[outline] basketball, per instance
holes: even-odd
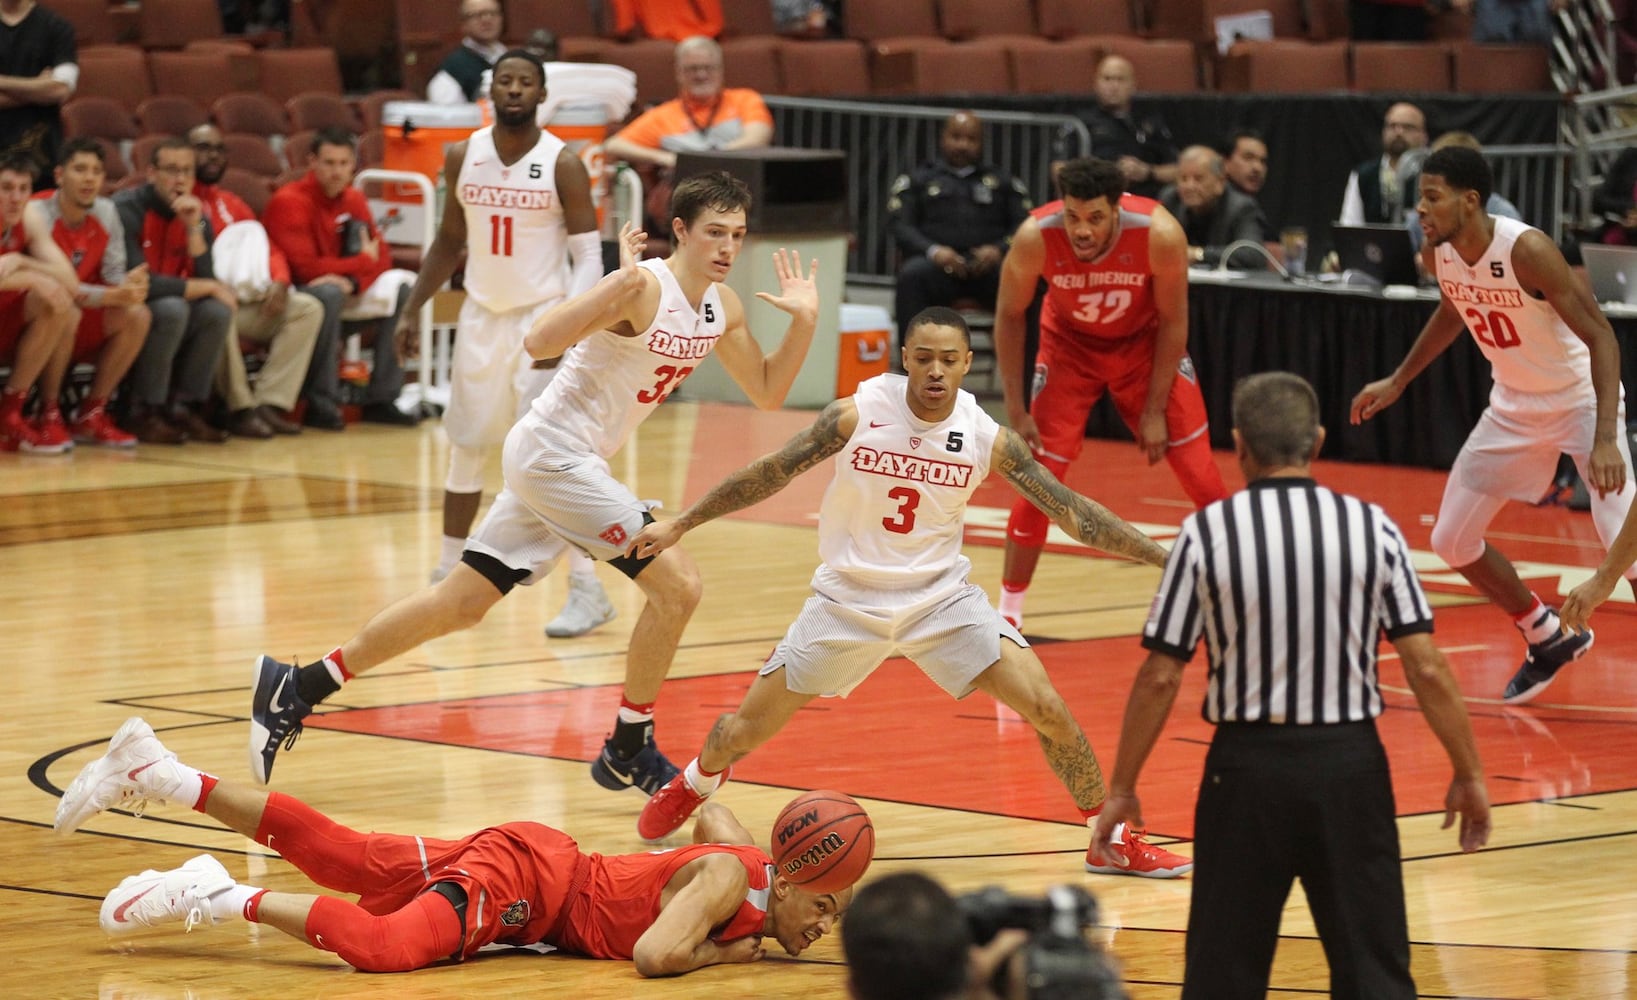
[[[814,790],[795,798],[780,813],[773,827],[773,856],[778,874],[806,891],[814,893],[834,893],[851,886],[863,876],[873,857],[875,838],[872,822],[861,806],[849,796],[834,790]]]

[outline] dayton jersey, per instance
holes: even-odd
[[[1057,200],[1032,211],[1046,245],[1042,273],[1048,287],[1040,322],[1042,333],[1065,335],[1073,339],[1117,340],[1152,331],[1159,324],[1153,294],[1149,250],[1149,226],[1157,201],[1128,194],[1121,196],[1118,209],[1118,232],[1111,247],[1095,261],[1083,262],[1076,257],[1065,228],[1063,203]]]
[[[125,245],[122,226],[112,200],[97,196],[91,209],[78,227],[70,227],[63,218],[58,193],[53,191],[40,201],[50,222],[52,238],[69,259],[82,285],[117,287],[126,276]]]
[[[706,289],[696,312],[663,260],[645,260],[638,265],[656,275],[660,286],[659,304],[650,326],[636,337],[627,337],[608,330],[598,331],[566,352],[556,376],[533,404],[528,417],[544,439],[571,453],[611,457],[625,442],[631,433],[710,353],[726,328],[719,285],[713,283]]]
[[[504,312],[564,297],[566,289],[566,224],[555,176],[557,159],[565,144],[549,132],[542,132],[538,143],[516,163],[503,165],[494,144],[492,126],[471,134],[458,177],[457,192],[466,217],[468,253],[464,288],[476,303],[493,312]]]
[[[970,565],[961,552],[965,509],[973,492],[988,473],[991,451],[999,428],[968,392],[959,391],[951,415],[939,423],[927,423],[909,410],[906,376],[885,373],[861,383],[853,397],[857,412],[857,427],[836,459],[835,473],[821,504],[819,524],[820,574],[827,569],[852,585],[870,590],[920,590],[957,573],[962,580]]]
[[[1495,236],[1482,257],[1469,267],[1448,242],[1435,247],[1435,273],[1443,295],[1460,316],[1492,365],[1496,386],[1527,393],[1555,393],[1578,386],[1591,391],[1590,355],[1586,345],[1562,320],[1549,302],[1533,296],[1518,283],[1512,261],[1512,249],[1518,238],[1533,227],[1516,220],[1492,216]]]
[[[763,932],[770,901],[774,870],[771,859],[761,848],[748,845],[703,844],[633,855],[591,855],[591,871],[584,888],[571,905],[567,921],[555,943],[570,953],[605,959],[632,959],[636,942],[659,917],[663,889],[680,868],[702,856],[715,853],[733,854],[744,866],[749,881],[746,896],[736,911],[723,925],[712,928],[711,940],[726,942]]]

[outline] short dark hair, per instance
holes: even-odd
[[[540,84],[544,89],[546,81],[546,77],[543,60],[534,53],[525,48],[517,47],[506,50],[494,63],[493,67],[497,71],[501,63],[509,59],[519,59],[527,62],[535,68],[538,74]]]
[[[1480,151],[1461,146],[1447,146],[1430,154],[1423,163],[1420,170],[1421,175],[1435,175],[1441,177],[1449,187],[1461,190],[1470,190],[1477,193],[1480,206],[1486,205],[1493,190],[1493,179],[1489,164]]]
[[[38,165],[32,154],[18,148],[0,153],[0,171],[7,171],[22,174],[28,177],[32,186]]]
[[[1303,378],[1290,372],[1274,371],[1245,376],[1236,383],[1232,396],[1232,420],[1252,457],[1264,468],[1305,465],[1309,463],[1318,439],[1320,425],[1317,395],[1311,385]]]
[[[89,154],[95,156],[100,163],[106,164],[106,152],[100,140],[87,136],[79,136],[66,141],[61,148],[58,156],[57,165],[65,167],[70,163],[74,156],[81,154]]]
[[[149,165],[157,167],[159,163],[159,158],[162,151],[171,150],[184,150],[192,156],[195,152],[192,145],[186,138],[179,136],[169,136],[157,144],[150,153]]]
[[[1262,143],[1266,147],[1267,143],[1263,134],[1257,129],[1245,126],[1239,126],[1228,132],[1222,145],[1218,150],[1224,158],[1230,158],[1233,154],[1242,139],[1248,139]]]
[[[1064,162],[1057,173],[1056,182],[1061,196],[1090,201],[1102,197],[1107,199],[1111,206],[1116,205],[1126,189],[1125,177],[1116,163],[1091,157],[1081,157]]]
[[[316,155],[323,145],[344,146],[356,153],[357,140],[355,135],[348,129],[337,126],[331,126],[317,130],[312,139],[310,145],[310,152]]]
[[[968,957],[973,941],[969,926],[949,893],[928,876],[917,872],[903,872],[882,877],[859,889],[842,925],[842,943],[852,993],[861,1000],[943,1000],[960,996],[967,985]]]
[[[954,309],[942,306],[932,306],[923,309],[911,318],[904,331],[904,344],[908,344],[909,339],[916,330],[924,326],[949,326],[958,330],[966,347],[970,350],[971,344],[970,329],[964,317]]]
[[[752,203],[752,195],[747,183],[724,171],[718,170],[694,175],[676,184],[671,197],[671,211],[673,216],[681,220],[687,230],[707,209],[723,212],[742,211],[748,213]]]

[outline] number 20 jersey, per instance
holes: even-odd
[[[1530,294],[1518,282],[1512,260],[1512,249],[1520,236],[1533,227],[1517,220],[1493,216],[1494,236],[1483,256],[1469,267],[1448,242],[1435,247],[1436,277],[1442,294],[1459,315],[1492,365],[1495,385],[1518,392],[1548,394],[1579,387],[1592,396],[1589,349],[1561,319],[1551,304]]]
[[[1076,257],[1065,228],[1063,201],[1053,201],[1031,212],[1043,236],[1045,253],[1042,270],[1047,289],[1040,322],[1042,333],[1070,339],[1120,340],[1155,330],[1158,320],[1154,302],[1149,251],[1150,218],[1158,202],[1126,193],[1119,200],[1119,232],[1110,248],[1095,261],[1083,262]]]
[[[819,548],[823,564],[814,580],[815,588],[828,590],[826,576],[832,573],[853,588],[910,594],[946,582],[963,582],[971,564],[961,552],[964,530],[964,513],[971,495],[988,474],[992,448],[999,428],[968,392],[959,391],[951,416],[935,424],[919,419],[908,407],[905,375],[881,374],[860,384],[854,396],[858,424],[836,460],[835,474],[822,500],[819,519]]]
[[[532,405],[526,418],[544,439],[567,453],[608,458],[621,448],[638,425],[710,354],[726,328],[719,284],[710,284],[695,311],[664,261],[656,259],[639,263],[659,280],[659,303],[650,325],[636,337],[627,337],[608,330],[598,331],[566,351],[556,376]]]

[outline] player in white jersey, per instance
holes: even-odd
[[[1430,542],[1436,554],[1511,617],[1529,644],[1524,661],[1503,692],[1506,703],[1527,703],[1550,684],[1563,667],[1592,646],[1592,632],[1564,629],[1557,613],[1526,587],[1508,559],[1484,539],[1484,531],[1508,499],[1536,501],[1551,480],[1560,453],[1569,453],[1591,490],[1594,524],[1606,548],[1612,546],[1637,491],[1630,480],[1618,346],[1609,323],[1547,235],[1518,221],[1490,216],[1484,208],[1493,186],[1490,171],[1480,152],[1451,146],[1432,154],[1422,166],[1419,209],[1424,236],[1423,263],[1437,278],[1442,294],[1439,306],[1394,374],[1365,386],[1352,401],[1351,420],[1356,424],[1391,405],[1410,382],[1467,328],[1491,362],[1495,382],[1488,405],[1451,470]],[[1632,578],[1629,564],[1615,570]]]
[[[961,553],[966,505],[991,468],[1080,542],[1159,566],[1165,550],[1100,505],[1064,487],[1038,462],[1021,436],[1000,426],[959,386],[971,363],[970,334],[958,312],[934,306],[910,318],[901,357],[907,375],[881,375],[862,383],[852,397],[831,403],[812,426],[782,448],[730,476],[676,519],[647,526],[632,542],[631,555],[642,557],[666,550],[689,529],[772,496],[802,472],[836,455],[835,472],[822,502],[819,523],[820,564],[812,580],[814,594],[761,670],[737,711],[720,717],[699,756],[649,799],[638,822],[639,835],[654,841],[675,831],[724,780],[730,765],[773,736],[814,696],[846,696],[890,655],[905,655],[956,699],[981,689],[1015,710],[1035,727],[1046,757],[1089,824],[1106,798],[1102,774],[1083,733],[1026,641],[968,578],[970,563]],[[1191,860],[1147,843],[1140,831],[1123,829],[1109,857],[1087,853],[1086,870],[1174,878],[1192,868]]]
[[[496,123],[447,148],[444,172],[448,194],[438,229],[398,323],[397,335],[406,355],[418,352],[420,308],[455,272],[465,251],[465,297],[454,342],[450,401],[442,422],[451,447],[443,501],[443,538],[433,583],[445,577],[459,560],[482,499],[484,472],[490,448],[503,442],[511,426],[553,377],[558,359],[535,361],[524,353],[521,339],[537,317],[566,296],[588,291],[602,275],[601,248],[589,179],[583,163],[556,137],[536,126],[536,110],[546,97],[543,65],[526,50],[511,50],[497,60],[489,89]],[[597,579],[591,558],[577,551],[570,555],[569,599],[561,614],[545,627],[548,637],[573,637],[613,619],[615,610]]]
[[[751,196],[745,184],[719,170],[689,178],[676,186],[672,199],[674,253],[666,260],[638,263],[647,236],[626,226],[621,235],[621,267],[586,292],[548,309],[525,334],[525,348],[532,359],[564,358],[560,373],[508,435],[502,461],[506,483],[447,578],[381,612],[347,643],[317,662],[298,667],[263,656],[256,662],[250,746],[251,772],[265,783],[280,745],[290,746],[310,708],[354,676],[431,639],[476,624],[514,585],[536,583],[568,551],[578,548],[607,561],[635,582],[648,601],[630,636],[623,698],[614,730],[592,768],[592,777],[609,789],[637,787],[650,794],[677,773],[653,741],[654,704],[701,589],[697,567],[681,549],[634,559],[626,553],[630,540],[652,519],[646,506],[612,476],[607,460],[712,349],[728,373],[758,408],[782,406],[811,342],[817,314],[816,270],[782,249],[772,256],[781,294],[757,293],[759,298],[793,317],[778,348],[766,355],[746,326],[744,304],[723,282],[742,246]]]

